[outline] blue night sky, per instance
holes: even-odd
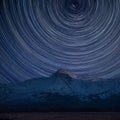
[[[0,0],[0,82],[6,82],[23,81],[28,79],[46,76],[49,76],[56,71],[61,68],[68,70],[80,75],[89,75],[96,76],[102,78],[113,78],[120,77],[120,0]]]

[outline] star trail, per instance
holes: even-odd
[[[120,0],[1,0],[0,3],[0,82],[7,82],[22,81],[33,78],[45,76],[49,76],[57,70],[61,68],[68,70],[80,75],[91,75],[103,78],[120,77]]]

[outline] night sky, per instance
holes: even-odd
[[[120,77],[120,0],[0,0],[0,82],[6,82],[23,81],[29,79],[46,76],[49,76],[56,71],[61,68],[75,73],[81,75],[89,75],[96,76],[102,78],[113,78]]]

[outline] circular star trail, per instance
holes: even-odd
[[[1,0],[0,3],[0,81],[5,82],[22,81],[36,77],[49,76],[58,69],[62,68],[73,72],[80,75],[89,75],[96,76],[102,78],[120,77],[120,0]]]

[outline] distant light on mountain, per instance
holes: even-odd
[[[71,77],[72,78],[76,79],[80,77],[78,75],[74,73],[63,69],[60,69],[56,72],[60,73],[65,74]]]

